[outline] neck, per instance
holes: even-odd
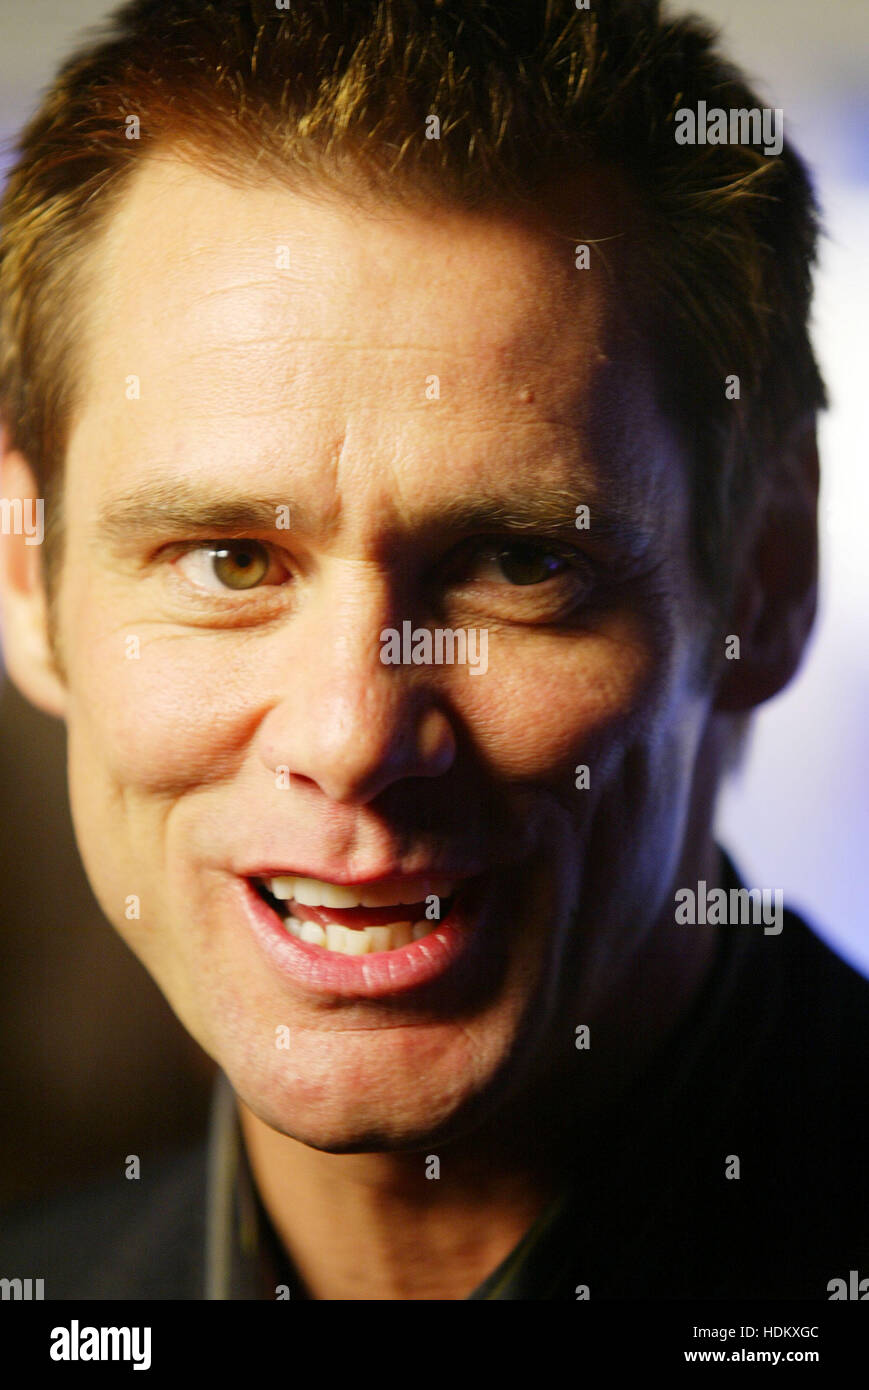
[[[315,1150],[270,1128],[239,1101],[241,1123],[250,1162],[264,1205],[310,1297],[327,1300],[463,1300],[509,1253],[541,1211],[554,1190],[550,1175],[514,1154],[498,1154],[488,1142],[436,1144],[442,1171],[431,1177],[431,1161],[422,1153],[331,1154]]]

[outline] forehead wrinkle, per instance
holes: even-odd
[[[291,203],[295,223],[288,229],[277,225],[271,234],[246,228],[235,241],[209,242],[200,230],[198,244],[196,223],[185,220],[184,237],[166,238],[143,248],[139,224],[169,178],[169,210],[181,217],[189,203],[191,217],[195,217],[201,201],[196,190],[238,195],[238,189],[211,174],[170,158],[146,157],[109,226],[102,246],[103,270],[111,268],[120,287],[135,289],[128,279],[129,241],[132,236],[137,262],[144,256],[176,279],[181,290],[190,282],[190,270],[208,258],[219,272],[226,265],[236,277],[239,263],[263,259],[263,277],[204,289],[204,299],[261,287],[273,296],[279,286],[293,285],[296,270],[293,255],[286,270],[274,268],[275,243],[299,243],[310,271],[317,260],[328,274],[330,290],[340,296],[355,293],[359,267],[351,255],[332,259],[317,244],[318,219],[327,214],[333,228],[359,229],[358,215],[337,205],[325,209],[300,193],[291,194],[276,181],[264,189],[252,188],[246,194],[248,205],[265,193],[264,216],[280,221],[279,202],[284,197]],[[544,323],[564,296],[556,280],[566,289],[576,284],[568,237],[561,248],[552,228],[521,225],[519,217],[463,215],[464,246],[486,250],[496,264],[484,288],[496,294],[503,319],[512,309],[525,318],[525,310],[538,311],[542,294],[548,302],[548,312],[541,314]],[[455,286],[457,275],[479,288],[478,258],[454,246],[454,216],[450,211],[436,208],[399,217],[368,219],[371,225],[381,225],[390,245],[366,242],[366,253],[378,256],[376,270],[391,293],[402,285],[401,272],[396,271],[393,240],[403,241],[417,268],[425,269],[427,285]],[[500,251],[514,253],[520,248],[527,273],[506,289],[498,283],[496,272]],[[414,239],[415,227],[425,227],[424,249]]]
[[[444,377],[444,391],[436,409],[458,415],[468,402],[503,413],[513,387],[531,380],[538,397],[551,397],[553,413],[576,413],[575,390],[594,365],[581,340],[594,324],[594,358],[599,357],[600,324],[605,312],[599,283],[582,282],[582,292],[547,248],[533,256],[530,273],[544,299],[531,293],[533,286],[516,274],[513,298],[503,299],[496,337],[485,323],[476,336],[462,346],[448,336],[437,342],[390,342],[381,337],[371,343],[314,332],[298,331],[289,314],[286,329],[250,333],[250,320],[240,331],[245,334],[227,345],[225,315],[214,328],[214,342],[202,344],[202,329],[208,331],[208,314],[194,326],[200,333],[199,341],[184,343],[184,359],[198,371],[205,366],[204,379],[195,383],[200,399],[189,404],[194,413],[204,402],[226,415],[242,411],[251,417],[285,409],[292,394],[294,411],[317,411],[335,404],[336,383],[322,381],[322,357],[309,363],[292,362],[292,348],[320,349],[352,357],[355,375],[363,372],[366,353],[379,363],[393,356],[418,355],[425,360],[419,365]],[[406,391],[396,396],[395,383],[383,382],[377,367],[361,385],[363,402],[383,409],[376,397],[386,391],[390,409],[411,412],[433,409],[408,362]],[[239,293],[247,300],[275,294],[275,281],[238,280],[231,285],[205,287],[203,295],[217,302]],[[234,375],[231,394],[213,375],[237,367],[240,355],[245,369]],[[569,356],[575,369],[557,374],[551,369],[556,352],[563,362]],[[342,299],[346,289],[329,281],[327,288]],[[346,382],[344,394],[360,391],[360,382]],[[132,288],[126,275],[118,287],[122,294]],[[129,331],[129,351],[135,346],[135,324]],[[140,305],[146,317],[152,312],[150,304]],[[211,254],[226,258],[226,246]],[[471,366],[473,371],[455,370],[457,364]],[[201,258],[209,248],[198,247],[195,254]],[[114,252],[124,249],[121,233]],[[320,397],[312,404],[308,398],[314,391]],[[542,243],[531,245],[530,250],[539,252]],[[591,401],[596,391],[585,393]]]
[[[449,430],[480,437],[493,414],[492,432],[536,427],[542,420],[569,426],[589,463],[618,473],[616,456],[635,455],[629,421],[636,405],[620,351],[617,362],[605,351],[613,334],[614,287],[599,277],[576,278],[566,238],[563,253],[543,238],[524,242],[509,229],[495,243],[511,252],[509,283],[492,303],[500,308],[493,321],[465,324],[451,278],[455,272],[484,290],[497,279],[498,256],[486,277],[474,277],[473,247],[481,245],[479,224],[442,217],[437,231],[468,227],[468,237],[451,254],[448,240],[432,254],[425,219],[416,218],[418,237],[407,243],[422,266],[446,256],[439,275],[454,291],[443,299],[447,317],[438,319],[441,301],[436,295],[424,324],[448,327],[451,316],[462,331],[461,345],[446,337],[437,345],[385,341],[379,314],[371,322],[381,338],[371,344],[316,332],[297,332],[290,314],[285,334],[268,325],[251,336],[249,319],[239,330],[246,335],[228,348],[225,337],[211,345],[191,342],[189,360],[197,365],[194,396],[184,412],[195,417],[212,405],[223,419],[273,417],[282,423],[294,413],[322,416],[325,431],[342,439],[335,452],[317,453],[321,487],[334,495],[344,463],[360,453],[354,446],[366,413],[374,419],[373,435],[384,417],[416,417],[423,409],[449,418]],[[406,396],[377,367],[365,374],[365,354],[381,364],[394,354],[425,356],[424,367],[441,352],[446,356],[440,402],[429,402],[408,361]],[[258,301],[275,292],[280,276],[261,281],[245,279],[249,254],[242,241],[233,284],[205,287],[204,298],[229,302],[233,294]],[[340,306],[359,284],[357,260],[336,266],[326,282],[326,301]],[[176,261],[201,264],[208,251],[225,266],[232,248],[227,242],[215,248],[181,242]],[[199,362],[236,364],[233,350],[248,369],[233,376],[232,391],[206,371],[200,381]],[[127,205],[126,230],[115,242],[115,272],[121,272],[130,232],[138,231],[132,203]],[[374,241],[378,259],[392,275],[390,290],[402,291],[404,272],[387,260],[391,246]],[[343,386],[336,371],[318,372],[324,356],[334,353],[354,363]],[[311,248],[311,222],[305,212],[301,220],[308,273],[316,266],[316,247]],[[511,393],[526,383],[535,389],[532,409],[515,406]],[[401,442],[397,437],[387,466],[400,478]],[[290,349],[295,343],[311,350],[300,354],[311,361],[293,362]],[[318,287],[305,275],[309,303],[316,307]],[[184,195],[195,215],[196,183],[190,182]],[[140,215],[146,189],[141,182],[135,191]],[[386,451],[376,437],[374,459],[384,460]],[[449,441],[441,437],[434,444],[438,458]],[[125,270],[118,290],[133,288]],[[125,351],[136,345],[133,325]],[[503,225],[496,220],[488,229],[495,235]],[[515,252],[527,249],[524,266]],[[407,292],[415,303],[413,276]],[[155,312],[143,301],[144,315]],[[209,314],[196,327],[206,328]]]

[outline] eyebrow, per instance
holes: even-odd
[[[121,547],[158,535],[197,535],[208,538],[231,534],[242,535],[274,531],[280,510],[289,508],[290,528],[282,535],[315,530],[310,511],[286,496],[270,498],[216,492],[178,481],[165,480],[146,484],[119,498],[107,500],[98,513],[96,539]],[[633,554],[642,554],[652,538],[648,528],[619,504],[604,502],[591,490],[583,490],[578,483],[577,488],[542,486],[533,492],[507,492],[502,496],[452,497],[413,520],[413,532],[422,535],[436,527],[465,534],[489,530],[501,530],[563,539],[577,533],[590,541],[619,546]],[[576,532],[576,508],[581,504],[589,506],[589,528]]]
[[[575,489],[542,487],[533,494],[520,493],[499,498],[467,499],[450,499],[438,510],[436,521],[460,531],[477,531],[492,529],[531,534],[557,539],[579,534],[590,541],[618,545],[640,554],[652,539],[651,531],[622,506],[603,501],[590,489],[583,491],[579,486]],[[578,532],[576,509],[581,503],[589,507],[589,527]]]
[[[291,524],[296,511],[286,497],[273,500],[207,492],[180,482],[163,482],[145,484],[120,498],[109,499],[101,506],[96,523],[97,538],[117,544],[129,543],[161,533],[223,533],[273,530],[280,508],[290,507]]]

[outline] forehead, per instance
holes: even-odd
[[[569,197],[556,191],[538,210],[469,212],[437,206],[361,206],[341,198],[295,192],[274,181],[242,188],[168,154],[147,157],[93,254],[94,293],[85,379],[83,433],[146,460],[184,460],[188,470],[208,467],[200,446],[209,437],[218,449],[247,452],[255,435],[262,459],[306,458],[313,463],[324,442],[353,438],[370,461],[404,451],[424,462],[428,444],[472,449],[481,470],[502,468],[512,439],[534,455],[532,467],[560,483],[571,463],[607,456],[628,480],[641,420],[648,426],[654,410],[648,365],[622,286],[625,264],[622,243],[630,215],[630,198],[608,171],[589,172]],[[590,270],[576,265],[578,243],[590,245]],[[135,378],[134,405],[123,386]],[[636,468],[630,485],[644,487]]]

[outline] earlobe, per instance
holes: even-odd
[[[819,474],[814,418],[801,426],[792,439],[783,482],[768,502],[744,567],[731,623],[721,642],[725,653],[715,705],[721,712],[744,713],[776,695],[791,681],[801,663],[816,614],[818,569],[817,509]],[[738,637],[738,647],[727,638]]]
[[[0,477],[0,631],[2,638],[4,664],[12,681],[27,699],[48,714],[63,719],[66,708],[66,687],[58,670],[51,644],[43,573],[42,550],[44,542],[44,499],[40,498],[32,471],[21,453],[6,450],[4,439]]]

